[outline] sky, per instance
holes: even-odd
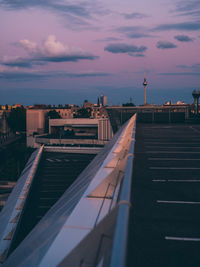
[[[83,0],[0,0],[0,104],[9,104],[20,103],[24,105],[43,104],[82,104],[85,99],[91,102],[96,102],[99,95],[107,95],[109,106],[129,102],[131,97],[135,104],[143,104],[144,98],[143,79],[146,72],[147,83],[147,102],[151,104],[161,104],[169,100],[175,103],[179,100],[188,103],[193,103],[192,91],[200,88],[200,0],[142,0],[138,1],[126,0]]]

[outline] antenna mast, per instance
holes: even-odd
[[[146,91],[147,83],[146,74],[146,70],[144,70],[144,80],[143,84],[144,88],[144,105],[148,104],[146,102]]]

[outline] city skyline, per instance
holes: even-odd
[[[162,1],[154,0],[153,4],[145,0],[133,3],[129,0],[121,1],[81,1],[74,2],[70,1],[28,1],[19,1],[1,0],[0,5],[1,24],[0,29],[2,40],[0,46],[0,92],[1,104],[12,104],[18,102],[27,105],[38,103],[50,104],[69,103],[81,104],[85,98],[94,103],[100,94],[108,96],[108,104],[120,104],[128,101],[132,97],[134,104],[143,104],[143,87],[144,69],[146,69],[148,82],[147,93],[147,102],[161,104],[169,100],[175,102],[179,100],[192,103],[192,91],[199,88],[200,64],[198,57],[200,38],[200,22],[198,17],[200,10],[200,4],[197,0],[187,1],[170,0]]]

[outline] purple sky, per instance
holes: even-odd
[[[82,1],[54,0],[0,0],[0,32],[1,36],[0,49],[0,104],[12,104],[18,102],[26,105],[35,103],[58,104],[72,103],[81,104],[85,98],[95,103],[98,96],[102,94],[108,95],[108,104],[119,104],[128,102],[131,96],[135,104],[143,104],[143,89],[142,85],[144,74],[146,68],[148,84],[147,102],[161,104],[170,99],[174,102],[180,100],[191,104],[192,100],[191,93],[193,89],[200,89],[200,0],[194,0],[142,0],[138,1],[126,0],[104,0],[100,1],[90,0]]]

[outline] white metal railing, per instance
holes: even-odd
[[[136,120],[136,116],[135,119],[132,136],[129,152],[126,165],[125,174],[122,183],[121,190],[119,198],[118,206],[118,211],[116,224],[113,243],[111,255],[111,258],[110,267],[122,267],[126,266],[127,247],[128,239],[128,230],[129,218],[131,203],[131,195],[133,167],[134,151],[135,142]]]
[[[1,237],[0,242],[0,259],[1,263],[5,260],[9,252],[10,247],[16,230],[17,229],[17,225],[21,217],[30,189],[38,167],[38,165],[40,161],[44,146],[43,146],[38,149],[38,152],[33,162],[30,167],[30,169],[27,175],[23,186],[17,198],[11,214],[5,229]]]

